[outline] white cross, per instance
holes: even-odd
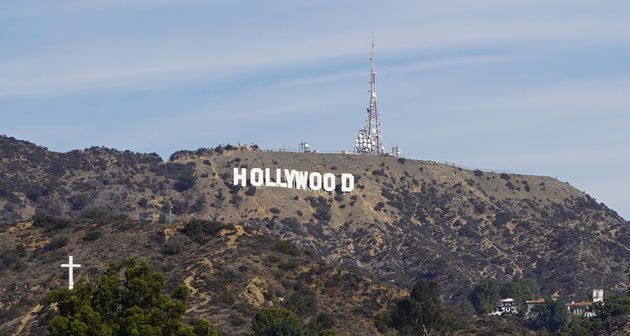
[[[74,283],[73,280],[73,268],[78,268],[82,266],[79,264],[73,264],[73,256],[69,256],[69,263],[67,264],[61,264],[61,267],[67,267],[69,270],[69,287],[68,287],[71,291],[73,288]]]

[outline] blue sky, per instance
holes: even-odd
[[[324,1],[170,0],[83,0],[29,1],[5,0],[0,3],[0,132],[60,151],[96,146],[158,153],[166,159],[174,150],[253,142],[266,149],[296,149],[302,138],[324,152],[351,148],[354,135],[363,124],[368,96],[370,38],[373,31],[376,37],[377,87],[386,148],[399,144],[406,158],[452,162],[464,167],[557,177],[588,193],[630,219],[630,154],[630,3],[626,1],[539,0],[489,1]]]

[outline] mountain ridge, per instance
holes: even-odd
[[[158,220],[167,213],[170,201],[177,220],[184,221],[196,217],[241,225],[285,239],[335,265],[363,270],[381,279],[406,287],[420,279],[443,283],[440,294],[446,302],[455,306],[466,300],[467,288],[485,276],[503,279],[535,278],[546,295],[558,291],[567,299],[580,298],[597,286],[624,293],[630,284],[628,267],[623,261],[630,258],[630,230],[627,222],[614,211],[566,183],[549,177],[468,170],[440,163],[383,156],[277,152],[264,152],[253,146],[220,146],[216,148],[175,152],[166,163],[155,154],[141,154],[94,147],[83,151],[55,153],[31,144],[4,137],[0,139],[1,170],[0,208],[4,208],[0,221],[24,220],[39,212],[75,217],[88,208],[101,208],[142,220]],[[335,173],[352,173],[355,177],[355,191],[346,194],[264,187],[244,188],[232,184],[233,168],[282,168]]]

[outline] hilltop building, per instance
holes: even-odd
[[[588,318],[596,316],[594,309],[594,304],[603,303],[604,297],[603,289],[594,289],[592,295],[592,301],[587,301],[566,303],[565,305],[569,314]],[[524,319],[535,319],[538,315],[541,306],[545,303],[545,299],[540,298],[536,300],[526,300],[525,305]],[[551,298],[555,300],[559,297],[555,295]]]
[[[496,302],[495,307],[495,308],[492,313],[488,314],[491,315],[496,315],[500,316],[505,315],[516,315],[518,312],[515,302],[513,298],[505,298]]]

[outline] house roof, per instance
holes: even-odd
[[[526,304],[537,304],[544,303],[545,301],[545,299],[541,298],[541,299],[532,300],[528,300],[527,299]]]
[[[588,306],[592,305],[592,302],[574,302],[570,303],[566,303],[566,306],[570,307],[573,306]]]

